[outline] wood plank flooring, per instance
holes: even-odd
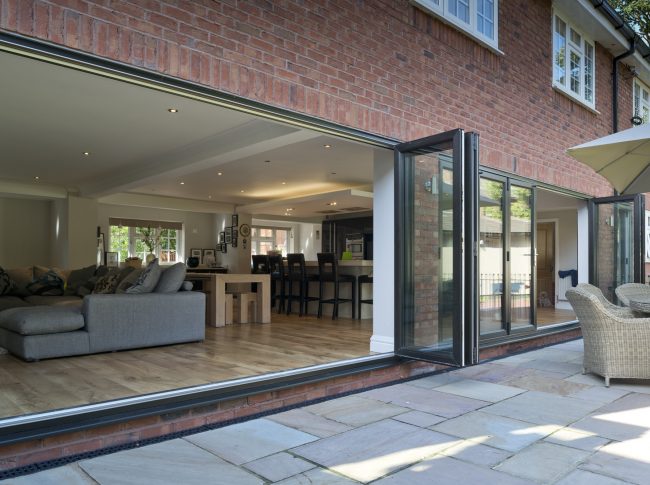
[[[237,324],[219,328],[207,327],[205,342],[47,360],[28,363],[10,355],[0,355],[0,418],[39,412],[110,400],[284,370],[368,355],[370,338],[372,333],[372,320],[331,319],[326,318],[287,316],[273,313],[271,324]]]
[[[538,327],[559,323],[563,323],[577,319],[575,312],[573,310],[559,309],[552,307],[537,307],[537,321]]]

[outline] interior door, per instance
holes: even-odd
[[[644,222],[644,194],[630,195],[591,199],[589,206],[590,228],[590,261],[589,274],[591,283],[599,287],[610,301],[616,301],[615,288],[621,284],[633,282],[644,282],[643,262],[645,253]]]
[[[473,250],[466,251],[465,244],[472,244],[473,226],[469,228],[467,241],[465,225],[471,222],[472,217],[467,217],[466,206],[471,208],[475,190],[464,192],[466,172],[466,165],[474,167],[477,160],[478,137],[459,129],[398,145],[395,149],[396,179],[396,259],[396,340],[395,351],[398,355],[461,366],[472,362],[477,353],[474,341],[475,318],[472,303],[465,298],[475,299],[472,277],[465,274],[466,265],[474,267]]]
[[[553,306],[555,303],[555,222],[537,223],[537,291],[538,305],[543,306]]]

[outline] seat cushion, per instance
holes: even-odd
[[[154,292],[159,293],[174,293],[179,291],[185,279],[186,273],[186,267],[184,263],[180,262],[163,270],[156,286]]]
[[[27,266],[29,267],[10,269],[6,269],[6,272],[14,283],[13,287],[10,294],[16,296],[28,296],[32,294],[26,287],[33,281],[33,266]]]
[[[59,333],[77,330],[83,328],[85,324],[81,311],[65,307],[39,306],[31,306],[33,307],[13,308],[0,312],[0,327],[18,334],[25,335],[37,335],[53,333]]]
[[[161,269],[159,265],[158,258],[155,258],[152,262],[148,264],[146,268],[140,275],[140,276],[134,285],[125,290],[127,294],[136,294],[151,293],[156,287],[160,278],[161,273]]]
[[[55,296],[35,295],[24,297],[24,301],[32,305],[45,306],[60,306],[69,305],[76,306],[74,305],[80,306],[82,302],[82,298],[75,296]]]
[[[96,265],[91,265],[84,268],[79,269],[71,271],[66,283],[64,294],[69,296],[76,295],[80,287],[90,280],[94,275],[96,269]]]

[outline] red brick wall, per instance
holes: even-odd
[[[463,34],[410,5],[407,0],[384,1],[324,0],[285,1],[139,0],[0,0],[0,28],[169,74],[269,104],[284,107],[363,130],[406,140],[457,127],[481,133],[482,164],[511,171],[516,157],[518,174],[595,195],[611,195],[611,188],[589,169],[563,154],[568,147],[608,133],[611,128],[611,55],[596,45],[596,91],[598,116],[551,89],[551,0],[504,0],[500,1],[499,44],[504,56],[493,53]],[[632,110],[631,81],[621,69],[621,129],[626,127]]]

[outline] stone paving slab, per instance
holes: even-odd
[[[469,379],[463,380],[444,385],[436,388],[436,391],[448,393],[473,399],[495,403],[525,392],[525,390],[519,388],[475,380]]]
[[[296,448],[292,452],[309,460],[353,479],[364,482],[374,480],[430,456],[458,443],[458,439],[448,435],[391,420],[385,420]]]
[[[245,468],[273,482],[276,482],[315,468],[315,465],[292,455],[284,452],[272,455],[248,463],[244,465]]]
[[[59,485],[63,484],[68,485],[94,485],[98,482],[92,479],[79,468],[78,464],[73,464],[29,475],[3,481],[3,485]]]
[[[447,419],[436,415],[419,411],[411,411],[406,413],[404,413],[395,416],[392,418],[398,421],[417,426],[426,428],[439,423]]]
[[[646,438],[613,443],[603,447],[578,468],[637,484],[650,484],[650,439]]]
[[[408,411],[410,409],[353,395],[320,403],[303,408],[304,410],[316,415],[354,427],[358,427],[388,418]]]
[[[266,419],[257,419],[230,426],[185,437],[184,439],[232,463],[239,465],[294,447],[317,440],[317,437]]]
[[[352,427],[306,411],[304,407],[295,409],[266,417],[268,419],[318,437],[327,437],[353,429]]]
[[[276,483],[279,485],[346,485],[359,484],[358,481],[348,479],[329,470],[317,468]]]
[[[627,485],[631,482],[626,482],[613,478],[578,469],[573,471],[568,475],[556,483],[556,485]]]
[[[544,441],[582,450],[587,451],[595,451],[610,442],[611,440],[597,436],[593,433],[585,432],[570,428],[563,428],[546,437]]]

